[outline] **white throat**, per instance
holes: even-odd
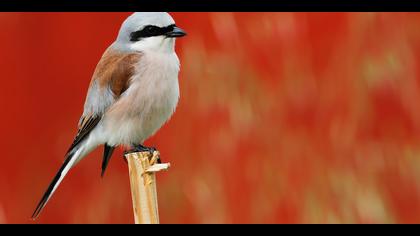
[[[129,46],[130,50],[140,52],[146,52],[167,53],[174,53],[175,51],[175,39],[173,38],[169,38],[162,36],[159,36],[155,37],[145,38],[139,41],[129,44]]]

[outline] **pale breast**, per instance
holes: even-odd
[[[179,61],[175,53],[167,54],[153,53],[143,55],[142,60],[138,62],[135,75],[131,78],[130,85],[126,92],[120,98],[106,113],[104,118],[104,127],[108,136],[109,144],[114,145],[122,144],[127,145],[135,143],[141,143],[146,139],[153,135],[172,115],[177,105],[179,97],[179,87],[178,83]]]

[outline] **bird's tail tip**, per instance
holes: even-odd
[[[71,153],[66,159],[50,184],[39,202],[36,208],[31,217],[31,219],[36,220],[39,215],[44,208],[50,198],[69,170],[73,165],[78,155]]]
[[[38,208],[36,209],[35,210],[30,218],[30,220],[35,221],[38,217],[41,211],[42,210]]]

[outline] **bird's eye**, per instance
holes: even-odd
[[[148,34],[152,34],[156,33],[158,28],[155,26],[146,26],[144,29],[144,31],[148,33]]]
[[[143,38],[158,36],[163,34],[162,28],[155,26],[151,25],[147,25],[149,26],[146,26],[142,29],[131,33],[130,36],[130,41],[135,42],[140,40]]]

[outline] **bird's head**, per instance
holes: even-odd
[[[187,33],[175,25],[175,22],[169,14],[164,12],[136,12],[128,17],[123,23],[120,29],[116,43],[125,50],[146,52],[144,51],[167,52],[174,52],[175,38],[185,36]]]

